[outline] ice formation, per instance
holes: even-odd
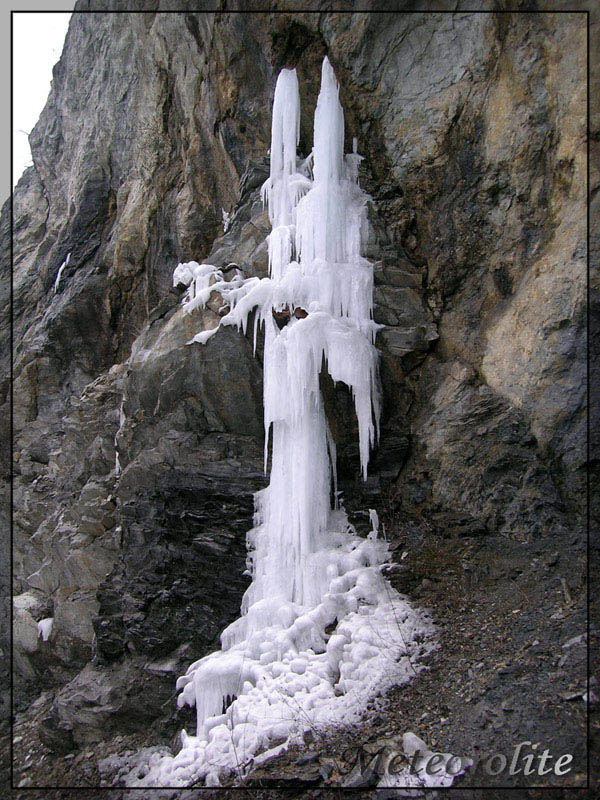
[[[54,284],[54,290],[55,294],[58,291],[62,277],[62,274],[64,270],[69,263],[71,255],[70,251],[66,258],[62,263],[58,269]]]
[[[48,640],[52,633],[54,619],[51,617],[48,618],[45,618],[39,621],[37,624],[38,637],[42,636],[41,637],[44,642]]]
[[[380,411],[377,378],[376,324],[372,320],[373,269],[360,252],[366,225],[366,196],[358,185],[359,154],[344,155],[344,119],[332,66],[323,60],[321,88],[315,114],[313,156],[300,163],[297,157],[300,111],[297,72],[285,68],[278,77],[273,106],[270,175],[262,190],[273,230],[268,237],[269,277],[244,279],[239,273],[230,281],[211,265],[191,262],[176,267],[173,284],[186,287],[184,313],[202,309],[215,292],[226,302],[220,325],[236,325],[244,331],[253,310],[255,342],[258,324],[264,327],[264,383],[265,469],[270,439],[272,451],[269,487],[255,495],[255,525],[248,535],[249,563],[252,581],[242,601],[241,616],[221,634],[222,650],[195,661],[178,681],[179,702],[196,706],[197,732],[192,736],[182,733],[183,747],[176,757],[156,755],[146,775],[131,785],[184,786],[195,780],[212,786],[232,771],[242,772],[252,759],[299,736],[305,728],[357,722],[368,700],[392,685],[407,681],[418,668],[418,656],[430,647],[431,624],[425,615],[413,609],[382,577],[381,568],[390,555],[385,540],[378,538],[379,520],[374,509],[369,513],[373,531],[366,539],[357,536],[337,502],[334,443],[329,429],[318,382],[322,369],[351,388],[358,421],[361,465],[365,478],[370,448],[375,441]],[[192,341],[205,343],[220,326],[197,334]]]

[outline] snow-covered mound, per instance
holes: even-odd
[[[331,534],[332,548],[320,554],[322,559],[344,565],[340,575],[333,578],[322,602],[312,608],[263,600],[256,603],[245,617],[248,632],[246,640],[198,661],[179,682],[184,702],[196,703],[198,727],[195,737],[182,733],[183,748],[176,757],[154,756],[148,774],[130,785],[161,786],[183,786],[199,781],[216,786],[220,778],[235,772],[241,777],[257,755],[287,742],[299,741],[304,730],[357,723],[368,701],[392,686],[407,682],[421,667],[418,660],[432,647],[432,624],[393,590],[379,574],[379,566],[385,558],[386,543],[341,533]]]

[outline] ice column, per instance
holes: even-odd
[[[327,368],[334,379],[347,382],[354,392],[360,428],[362,464],[366,471],[369,444],[374,438],[376,357],[372,341],[372,267],[360,255],[360,242],[366,198],[356,182],[356,155],[347,163],[343,155],[344,119],[334,72],[325,58],[314,124],[314,182],[296,169],[296,151],[299,127],[299,94],[295,70],[283,70],[277,82],[273,109],[270,177],[264,189],[273,230],[268,240],[274,310],[287,308],[291,318],[282,331],[266,316],[264,368],[266,433],[271,432],[273,450],[270,484],[262,497],[259,524],[251,536],[253,581],[244,602],[244,611],[266,597],[310,606],[320,601],[326,586],[326,577],[319,568],[308,568],[310,556],[325,546],[330,520],[331,465],[327,445],[327,426],[319,384],[319,371]],[[293,315],[301,307],[300,319]]]
[[[349,556],[350,552],[360,553],[360,540],[350,541],[345,513],[332,508],[331,499],[336,452],[328,427],[318,379],[323,370],[352,389],[358,422],[361,460],[364,476],[378,423],[377,354],[373,342],[377,327],[372,320],[372,266],[361,255],[361,241],[365,226],[366,195],[358,187],[358,167],[361,157],[355,153],[344,156],[344,119],[333,69],[325,57],[314,123],[314,155],[301,164],[297,160],[300,113],[298,83],[295,70],[283,70],[277,80],[273,109],[270,175],[263,188],[263,200],[267,203],[272,230],[268,238],[270,277],[227,284],[214,268],[195,264],[196,281],[203,281],[188,308],[205,302],[203,293],[220,290],[232,309],[220,322],[245,328],[248,314],[254,308],[265,329],[264,378],[265,465],[269,441],[272,445],[270,485],[256,496],[255,527],[247,534],[252,581],[242,601],[242,616],[221,634],[223,651],[197,661],[179,681],[180,702],[195,702],[198,714],[198,736],[204,735],[205,720],[219,713],[224,694],[238,696],[261,679],[250,668],[254,658],[264,662],[270,647],[278,658],[308,642],[322,650],[326,636],[323,630],[345,610],[356,608],[358,596],[372,600],[379,578],[372,570],[376,556]],[[179,278],[185,285],[191,278],[182,264]],[[348,591],[348,601],[339,599]]]

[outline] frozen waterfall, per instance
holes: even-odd
[[[430,647],[431,624],[426,616],[412,608],[382,577],[381,568],[389,556],[386,542],[378,538],[377,514],[371,511],[373,530],[367,539],[358,536],[335,501],[335,446],[329,430],[319,386],[321,370],[351,388],[358,420],[361,466],[366,478],[370,449],[376,438],[380,411],[377,377],[376,325],[372,319],[373,269],[360,252],[366,229],[366,196],[358,185],[359,154],[344,155],[344,118],[333,68],[325,57],[314,123],[314,151],[303,163],[296,154],[301,114],[296,70],[283,69],[277,81],[273,107],[270,175],[262,189],[272,228],[268,238],[269,277],[226,280],[213,266],[192,262],[178,266],[173,280],[188,287],[182,313],[196,314],[216,291],[230,307],[220,324],[246,328],[249,313],[254,310],[256,323],[264,327],[264,384],[265,466],[270,442],[272,451],[269,486],[255,497],[255,523],[247,538],[252,581],[243,599],[240,617],[221,634],[222,649],[193,663],[178,681],[179,702],[196,706],[197,728],[194,735],[182,734],[183,746],[177,757],[156,757],[145,777],[139,777],[130,785],[181,786],[199,780],[215,786],[224,775],[243,770],[260,754],[270,753],[275,743],[294,741],[306,727],[350,724],[359,718],[367,701],[390,686],[405,682],[418,668],[418,657]],[[205,343],[219,328],[198,334],[192,341]]]

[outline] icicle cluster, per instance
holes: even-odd
[[[283,70],[278,78],[273,107],[270,175],[262,190],[272,227],[268,240],[269,278],[225,281],[221,272],[210,265],[180,264],[173,281],[188,287],[183,308],[189,313],[204,306],[213,292],[221,294],[230,309],[219,324],[235,324],[245,331],[250,311],[256,310],[255,323],[265,326],[264,377],[265,467],[270,437],[272,458],[269,487],[256,495],[255,527],[247,534],[252,581],[242,601],[242,615],[221,634],[222,650],[197,661],[178,682],[179,702],[197,706],[197,735],[183,734],[183,750],[173,759],[163,757],[146,778],[147,785],[181,785],[198,777],[213,785],[219,776],[271,746],[274,739],[288,739],[308,725],[355,721],[369,696],[409,678],[415,656],[431,645],[422,642],[431,627],[380,575],[389,554],[385,541],[379,540],[377,512],[371,511],[372,532],[366,540],[357,537],[343,510],[330,504],[332,482],[335,496],[335,448],[328,427],[319,386],[320,370],[351,387],[358,421],[361,463],[364,475],[378,426],[377,355],[373,340],[378,326],[372,320],[373,273],[371,264],[361,256],[361,241],[366,225],[366,196],[358,186],[358,153],[343,156],[344,120],[334,73],[326,57],[315,116],[313,155],[300,165],[296,155],[301,111],[296,70]],[[206,342],[217,328],[198,334],[192,341]]]

